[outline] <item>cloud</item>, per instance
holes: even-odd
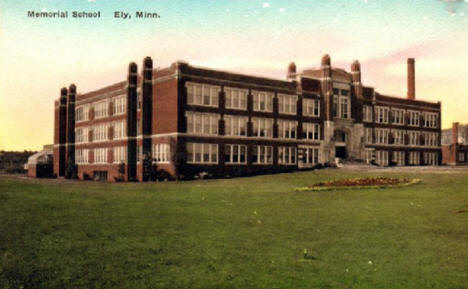
[[[263,3],[263,8],[267,8],[271,6],[270,5],[268,2],[264,2],[266,3]]]

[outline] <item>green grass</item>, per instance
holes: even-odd
[[[318,288],[468,288],[468,213],[458,213],[468,207],[468,171],[450,174],[438,173],[385,173],[393,177],[420,178],[422,183],[407,187],[380,189],[311,192],[296,192],[295,188],[333,179],[377,175],[343,170],[322,170],[317,171],[224,180],[135,184],[129,183],[111,184],[57,180],[36,180],[0,177],[0,288]],[[301,262],[305,248],[315,259]]]

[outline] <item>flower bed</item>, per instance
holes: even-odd
[[[370,178],[358,178],[337,180],[325,182],[319,182],[319,183],[304,187],[296,188],[296,191],[318,191],[327,190],[350,189],[374,188],[401,187],[419,183],[421,181],[418,179],[398,178],[376,177]]]

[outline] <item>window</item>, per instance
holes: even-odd
[[[419,126],[420,114],[419,112],[415,111],[408,111],[408,115],[409,121],[408,125],[413,126]]]
[[[372,144],[373,142],[373,128],[369,127],[366,127],[364,133],[365,133],[364,140],[365,138],[365,143],[368,144]]]
[[[388,166],[388,151],[384,151],[378,150],[380,151],[376,151],[376,163],[381,166]]]
[[[125,113],[126,109],[126,97],[124,96],[119,96],[112,99],[113,106],[113,113],[114,115],[121,114]]]
[[[86,127],[80,127],[75,129],[75,143],[84,143],[88,141],[88,128]]]
[[[114,160],[113,158],[114,163],[127,163],[127,147],[125,146],[120,146],[118,147],[114,147],[113,150],[114,156],[113,154]]]
[[[408,131],[409,145],[419,145],[420,143],[420,133],[416,131]]]
[[[95,103],[94,106],[94,116],[96,119],[106,117],[108,114],[108,106],[107,101],[100,101],[102,102]]]
[[[414,151],[413,152],[409,152],[408,164],[411,165],[420,165],[420,152]]]
[[[245,145],[241,145],[232,144],[228,145],[225,145],[224,154],[224,159],[226,164],[246,164],[247,162],[247,146]]]
[[[278,94],[279,112],[279,113],[288,114],[296,114],[297,112],[297,95],[290,95]]]
[[[215,86],[204,84],[189,82],[186,83],[187,93],[187,104],[192,105],[208,106],[217,107],[219,104],[218,97],[220,89],[220,86]]]
[[[437,165],[438,163],[438,153],[436,152],[424,152],[423,155],[423,163],[426,165]]]
[[[341,97],[340,98],[340,118],[346,119],[350,118],[350,110],[349,101],[349,97],[343,96]]]
[[[380,129],[376,128],[375,130],[376,134],[376,144],[388,144],[389,142],[389,137],[388,139],[389,131],[388,129]]]
[[[405,164],[405,152],[403,151],[393,151],[392,155],[392,159],[393,163],[397,165],[398,166],[404,166]]]
[[[187,122],[187,132],[192,133],[214,135],[218,134],[218,123],[220,116],[217,114],[200,113],[188,111],[186,112]]]
[[[89,155],[88,149],[77,149],[75,152],[75,162],[78,164],[84,164],[88,163],[88,153]]]
[[[303,123],[302,134],[303,134],[302,138],[304,139],[315,140],[319,140],[320,138],[320,128],[319,124],[315,123]]]
[[[76,122],[83,121],[84,119],[84,107],[82,106],[80,106],[76,108],[75,113],[75,120]]]
[[[320,117],[320,100],[318,99],[303,99],[303,115],[308,116]]]
[[[171,156],[170,155],[170,148],[169,144],[153,144],[152,149],[152,156],[154,160],[158,163],[169,163],[170,161]]]
[[[93,133],[93,141],[100,141],[107,140],[108,136],[107,135],[108,129],[108,125],[106,124],[102,124],[94,126],[92,131]]]
[[[262,137],[272,137],[273,123],[273,119],[263,118],[252,118],[253,128],[253,136]]]
[[[424,127],[437,128],[438,126],[438,113],[435,113],[423,112],[423,118],[424,120],[423,125]]]
[[[231,109],[239,109],[246,110],[247,108],[247,96],[248,90],[242,89],[238,89],[226,87],[224,88],[225,94],[225,107]]]
[[[187,163],[211,164],[218,164],[218,144],[196,143],[186,143],[187,157]]]
[[[458,153],[458,161],[460,162],[464,162],[465,160],[465,154],[463,152],[459,152],[461,153]]]
[[[292,165],[296,164],[296,148],[294,147],[278,147],[278,164],[283,165]]]
[[[273,147],[271,146],[254,146],[253,149],[253,153],[252,160],[254,164],[272,164],[273,162]]]
[[[107,159],[108,149],[106,148],[95,148],[94,151],[94,163],[107,163]]]
[[[297,123],[296,121],[278,120],[278,134],[279,138],[289,138],[294,139],[296,138],[297,130]]]
[[[113,137],[115,139],[121,139],[125,137],[125,131],[126,125],[125,121],[121,121],[113,123],[114,134]]]
[[[318,164],[319,162],[319,149],[317,148],[312,148],[308,147],[310,148],[305,148],[303,152],[303,162],[306,164]]]
[[[272,112],[273,110],[273,100],[274,94],[270,92],[269,92],[252,91],[253,99],[253,110],[256,111],[261,111]]]
[[[368,105],[364,105],[363,108],[363,121],[370,122],[372,122],[372,107]]]
[[[338,95],[334,95],[333,98],[333,117],[338,117],[339,115],[339,97]]]
[[[424,145],[427,146],[438,146],[438,138],[439,134],[437,133],[429,132],[425,132],[423,133],[424,137]]]
[[[392,130],[393,138],[393,144],[398,145],[405,145],[405,131],[403,130]]]
[[[404,125],[404,115],[405,111],[401,109],[393,109],[391,110],[392,120],[392,124],[403,125]]]
[[[226,115],[225,117],[224,115],[225,125],[225,135],[232,136],[246,136],[247,134],[247,124],[248,118],[243,116],[232,116]]]
[[[388,116],[389,112],[389,108],[387,107],[376,106],[375,108],[376,110],[376,122],[379,123],[388,123],[389,119]]]

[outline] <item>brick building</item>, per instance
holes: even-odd
[[[112,180],[122,175],[125,180],[143,180],[145,175],[144,156],[152,156],[159,170],[164,170],[173,176],[190,177],[202,173],[218,176],[231,176],[286,171],[317,166],[321,164],[334,163],[336,158],[375,162],[380,165],[439,165],[441,160],[441,148],[440,144],[441,104],[416,100],[414,59],[408,59],[408,94],[406,99],[379,94],[374,88],[362,85],[359,61],[351,64],[351,72],[332,67],[330,57],[325,54],[319,69],[312,69],[297,73],[295,63],[289,64],[286,80],[271,79],[196,67],[179,61],[164,69],[154,69],[151,57],[144,58],[142,71],[139,75],[136,63],[129,64],[127,80],[85,94],[77,94],[75,85],[62,89],[60,98],[55,103],[54,170],[58,176],[65,176],[67,166],[76,164],[79,178],[100,178]]]
[[[452,165],[468,165],[468,125],[461,125],[457,122],[453,123],[453,124],[451,129],[446,129],[442,131],[442,153],[443,157],[442,162],[443,164]]]

